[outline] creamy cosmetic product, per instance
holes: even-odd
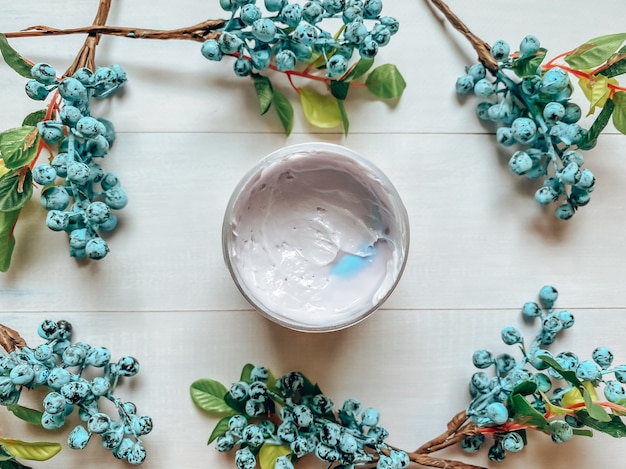
[[[320,332],[341,329],[360,321],[376,310],[389,296],[402,274],[408,253],[409,237],[408,216],[397,192],[389,180],[376,167],[354,152],[342,146],[323,143],[308,143],[283,148],[264,158],[248,172],[236,188],[226,210],[223,226],[223,246],[225,261],[239,290],[256,309],[271,320],[295,330]]]

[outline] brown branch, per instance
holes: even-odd
[[[13,351],[17,348],[22,348],[27,346],[25,340],[20,336],[18,332],[4,325],[0,324],[0,345],[9,353]]]
[[[133,39],[178,40],[190,40],[198,42],[202,42],[208,39],[217,37],[220,33],[216,32],[225,25],[225,20],[221,19],[209,19],[195,25],[169,30],[161,30],[131,27],[109,26],[102,25],[65,29],[60,29],[43,25],[32,26],[21,31],[9,32],[4,34],[8,39],[17,38],[70,35],[77,34],[96,34],[123,37]]]
[[[81,49],[73,62],[65,72],[65,76],[71,76],[78,68],[86,67],[92,70],[95,70],[95,60],[96,48],[101,36],[99,33],[90,33],[86,39]],[[97,12],[93,22],[93,26],[105,26],[111,4],[111,0],[100,0]]]
[[[456,14],[454,14],[445,2],[441,0],[430,0],[444,15],[454,28],[467,38],[478,55],[479,61],[489,70],[494,73],[498,70],[498,62],[491,56],[490,51],[491,48],[489,44],[481,39],[469,30],[469,29]]]
[[[426,467],[431,467],[445,469],[486,469],[483,467],[470,464],[459,461],[437,458],[428,455],[420,454],[409,454],[411,461]]]

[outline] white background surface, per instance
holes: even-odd
[[[149,456],[143,467],[233,468],[232,455],[224,456],[205,444],[217,420],[196,409],[189,398],[188,386],[197,378],[211,377],[229,385],[248,361],[268,366],[278,375],[295,369],[304,372],[338,403],[351,396],[380,410],[392,444],[411,450],[443,431],[449,418],[468,404],[467,383],[472,373],[471,354],[477,348],[506,351],[498,336],[503,325],[518,325],[530,339],[536,332],[519,319],[519,308],[549,282],[562,293],[556,306],[573,310],[578,323],[551,350],[571,350],[588,359],[596,345],[611,346],[619,363],[626,362],[623,326],[626,316],[624,231],[626,227],[625,138],[610,127],[586,160],[598,181],[591,203],[567,223],[559,222],[532,200],[533,184],[512,178],[506,167],[508,155],[496,146],[492,128],[483,126],[474,115],[475,100],[458,100],[453,83],[475,56],[467,43],[421,0],[387,0],[384,13],[401,19],[401,29],[376,60],[397,64],[408,84],[403,98],[391,106],[355,92],[346,103],[351,122],[348,138],[338,129],[321,132],[307,124],[297,104],[294,131],[286,138],[273,111],[261,118],[250,81],[233,77],[228,59],[218,65],[201,57],[198,43],[145,41],[102,37],[97,64],[120,63],[130,78],[124,93],[100,104],[93,113],[112,120],[119,136],[104,165],[118,174],[131,199],[110,242],[111,253],[103,262],[78,263],[67,255],[66,238],[45,228],[43,211],[35,196],[20,217],[12,269],[0,277],[0,322],[19,330],[30,345],[39,343],[35,328],[44,319],[66,319],[74,323],[75,339],[111,348],[114,357],[133,355],[141,361],[142,371],[117,391],[155,419],[155,430],[144,439]],[[348,330],[318,336],[285,330],[254,313],[237,291],[222,261],[220,233],[223,212],[233,187],[253,163],[283,145],[316,140],[346,145],[377,164],[395,184],[409,212],[412,233],[410,257],[403,278],[387,304],[372,317]],[[525,34],[538,35],[551,58],[593,37],[622,31],[626,8],[622,0],[552,2],[487,0],[465,2],[450,0],[449,5],[487,43],[506,38],[514,47]],[[536,435],[522,454],[512,455],[500,467],[586,468],[614,465],[626,457],[626,442],[600,436],[556,446],[545,435]],[[108,24],[169,29],[224,16],[216,1],[114,0]],[[98,1],[38,0],[7,2],[0,3],[0,31],[6,32],[41,23],[63,28],[91,24]],[[24,80],[2,63],[0,67],[0,130],[18,126],[26,114],[41,107],[23,94]],[[47,61],[62,71],[70,64],[84,37],[15,39],[10,43],[31,61]],[[96,443],[80,454],[66,449],[51,462],[34,467],[93,468],[124,467]],[[0,411],[1,434],[18,438],[65,441],[67,430],[52,433],[34,429]],[[485,452],[469,457],[456,450],[449,453],[474,464],[487,464]],[[273,82],[292,99],[296,96],[278,76]],[[309,467],[323,467],[311,459]]]

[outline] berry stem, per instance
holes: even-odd
[[[441,0],[430,0],[434,6],[440,10],[453,27],[467,38],[478,55],[479,61],[488,69],[493,73],[497,72],[498,68],[498,62],[490,55],[491,46],[473,33],[469,29],[456,14],[454,14],[447,4]]]

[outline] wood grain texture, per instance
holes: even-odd
[[[519,318],[519,308],[549,282],[561,291],[558,307],[573,310],[578,324],[553,346],[553,351],[571,350],[588,359],[596,345],[611,346],[618,362],[626,362],[622,325],[626,319],[624,232],[626,228],[625,139],[611,127],[585,159],[599,181],[591,202],[568,223],[559,222],[532,200],[535,182],[509,175],[508,151],[495,146],[493,127],[482,125],[474,115],[475,100],[456,97],[453,83],[475,56],[461,37],[431,11],[426,0],[387,0],[384,13],[401,18],[401,31],[380,54],[379,61],[397,64],[409,85],[398,103],[380,103],[357,91],[347,102],[352,131],[346,138],[340,130],[319,131],[307,125],[297,105],[293,135],[285,138],[273,113],[260,118],[252,84],[233,76],[229,64],[208,62],[200,56],[198,43],[103,38],[96,58],[101,65],[120,63],[128,71],[129,83],[123,93],[94,106],[94,114],[114,121],[119,138],[102,165],[118,174],[131,202],[120,214],[120,227],[108,240],[112,253],[101,263],[76,262],[68,256],[66,238],[44,228],[44,211],[34,196],[17,225],[17,244],[11,271],[0,276],[0,321],[19,331],[29,343],[37,343],[36,326],[45,318],[71,320],[77,340],[110,347],[114,356],[133,355],[141,361],[142,371],[118,391],[155,419],[155,431],[144,439],[149,453],[146,469],[234,467],[230,458],[205,445],[216,420],[194,408],[187,389],[193,380],[209,376],[230,385],[246,362],[265,364],[278,373],[301,369],[338,403],[351,396],[379,409],[393,444],[412,450],[441,432],[450,417],[467,405],[472,351],[482,347],[505,352],[498,336],[503,325],[518,325],[529,338],[536,332]],[[311,336],[283,329],[252,311],[233,284],[221,256],[221,224],[227,201],[237,182],[258,159],[283,145],[319,140],[346,145],[372,161],[386,173],[401,194],[411,221],[411,250],[404,276],[383,309],[349,330]],[[575,47],[589,38],[623,30],[626,5],[622,0],[603,0],[601,14],[591,14],[587,1],[560,2],[495,0],[449,1],[449,5],[487,43],[502,38],[516,44],[525,34],[536,34],[552,56]],[[537,434],[523,453],[510,456],[502,467],[566,469],[608,466],[626,458],[625,442],[599,436],[557,446]],[[172,29],[221,15],[217,1],[113,1],[109,24]],[[0,4],[0,31],[7,32],[42,23],[63,28],[90,24],[98,1],[33,0]],[[18,126],[25,114],[42,106],[23,94],[24,80],[0,62],[0,129]],[[28,59],[49,61],[61,71],[71,63],[83,37],[15,39],[10,43]],[[32,464],[36,468],[50,467],[108,469],[120,464],[94,443],[80,455],[66,448],[49,464]],[[0,409],[2,436],[63,441],[67,431],[50,433],[31,428]],[[468,457],[453,449],[447,455],[486,465],[484,454]],[[293,97],[287,83],[276,77],[275,86]],[[37,406],[42,396],[34,392],[28,401]],[[321,467],[309,459],[304,468]]]

